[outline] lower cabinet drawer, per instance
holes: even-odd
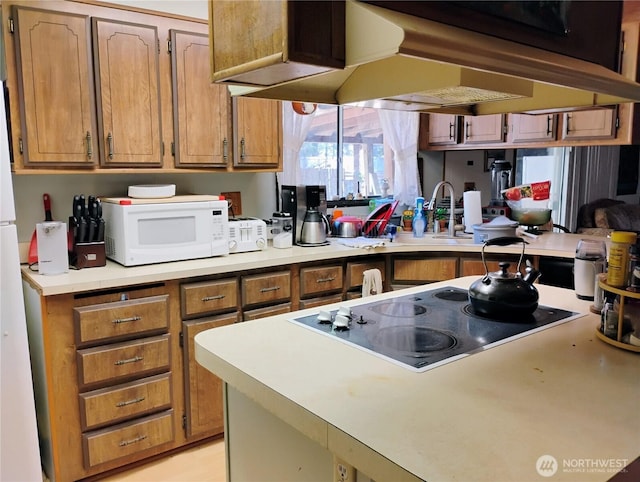
[[[98,465],[137,453],[173,441],[175,437],[174,431],[173,410],[169,410],[161,413],[101,430],[85,433],[82,437],[85,468],[89,469]]]
[[[238,304],[238,282],[236,278],[226,279],[183,284],[181,287],[181,310],[183,318],[187,318],[224,311],[236,308]]]
[[[303,268],[300,271],[300,297],[309,297],[313,295],[318,295],[335,291],[342,290],[343,284],[343,267],[339,266],[326,266]]]
[[[172,404],[172,382],[170,373],[166,373],[120,385],[79,394],[81,424],[83,431],[91,430],[111,424],[117,423],[154,412],[171,408]]]
[[[81,390],[91,385],[121,382],[130,379],[158,373],[169,370],[170,364],[170,334],[145,338],[129,342],[115,344],[86,349],[78,350],[77,355],[79,385]]]
[[[241,281],[242,305],[247,306],[270,303],[289,301],[291,297],[291,275],[290,271],[282,271],[278,272],[268,273],[256,275],[243,276]]]

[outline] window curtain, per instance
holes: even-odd
[[[282,102],[283,136],[283,172],[277,174],[280,185],[297,185],[302,183],[300,172],[299,152],[310,130],[315,113],[304,115],[297,114],[293,109],[291,102]]]
[[[394,198],[402,204],[414,206],[416,197],[421,196],[417,159],[419,127],[419,113],[385,110],[378,110],[385,143],[389,145],[394,154],[394,184],[393,188]]]

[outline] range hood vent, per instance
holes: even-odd
[[[230,85],[231,95],[342,105],[347,104],[409,111],[463,114],[488,114],[526,112],[535,113],[584,109],[629,102],[640,102],[640,84],[597,64],[409,15],[353,0],[346,0],[346,67],[270,86]]]

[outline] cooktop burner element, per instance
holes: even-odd
[[[403,302],[396,302],[392,301],[380,303],[370,307],[371,310],[381,315],[395,317],[407,317],[412,318],[427,313],[427,307],[423,306],[412,301],[408,300]]]
[[[408,325],[383,328],[377,332],[372,341],[373,346],[380,346],[394,352],[402,353],[412,357],[422,357],[428,353],[452,348],[457,342],[456,338],[449,334],[423,326]]]
[[[526,319],[514,319],[494,320],[474,313],[468,299],[468,290],[453,287],[446,287],[390,299],[375,301],[351,307],[351,321],[346,328],[336,329],[329,320],[318,321],[318,313],[289,320],[400,364],[415,371],[420,372],[542,329],[555,323],[564,322],[576,317],[578,313],[539,305],[535,312]],[[334,321],[338,309],[329,313]]]

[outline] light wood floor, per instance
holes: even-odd
[[[192,448],[166,457],[161,459],[103,479],[106,482],[226,482],[226,476],[224,446],[224,439],[221,438],[209,443]]]

